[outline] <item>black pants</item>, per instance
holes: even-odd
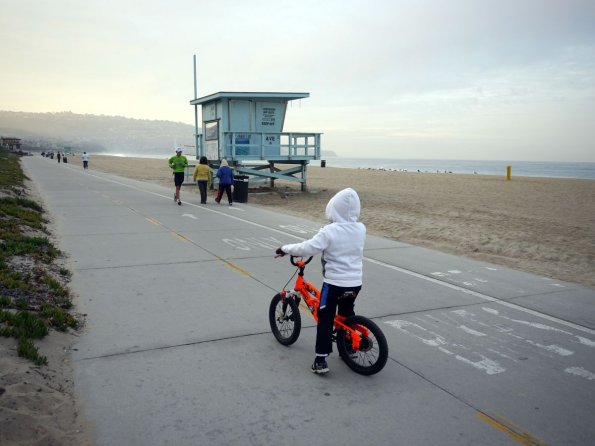
[[[205,180],[198,180],[197,183],[200,194],[200,200],[201,204],[206,204],[207,196],[207,186],[208,182]]]
[[[220,184],[216,200],[218,203],[220,202],[223,194],[223,191],[225,191],[227,195],[228,201],[231,205],[232,201],[232,189],[231,184],[227,184],[223,185]]]
[[[320,306],[318,312],[318,321],[315,352],[318,356],[329,355],[332,351],[332,335],[334,320],[338,308],[338,314],[347,317],[354,315],[354,306],[355,300],[362,286],[354,287],[341,287],[323,283]]]

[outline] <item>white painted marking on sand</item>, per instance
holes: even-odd
[[[280,228],[301,234],[317,233],[319,229],[314,228],[303,225],[279,225]]]
[[[428,339],[420,338],[419,338],[424,344],[435,347],[438,347],[442,345],[448,345],[447,341],[442,336],[436,335],[435,338]]]
[[[486,269],[492,271],[498,271],[498,269],[493,267],[483,267]]]
[[[574,352],[554,344],[548,345],[543,345],[529,339],[525,339],[525,342],[537,347],[557,354],[560,356],[569,356],[574,354]]]
[[[458,360],[465,364],[473,367],[484,372],[489,375],[497,374],[506,371],[498,362],[476,352],[472,353],[480,356],[482,360],[476,361],[467,358],[459,354],[456,354],[445,346],[451,346],[463,350],[469,351],[469,348],[460,344],[449,344],[444,337],[436,333],[429,331],[420,325],[406,320],[393,320],[389,321],[385,321],[385,323],[394,327],[414,338],[419,340],[426,345],[432,347],[436,347],[441,352],[450,356],[454,356]],[[410,332],[407,328],[415,328],[433,334],[434,338],[426,338]],[[469,329],[464,327],[474,333],[480,333]],[[500,354],[504,358],[506,355]],[[482,332],[480,335],[485,336]]]
[[[483,309],[484,311],[494,315],[499,315],[499,311],[498,310],[486,307],[482,307],[482,311]]]
[[[423,330],[425,330],[424,328],[418,325],[408,321],[402,320],[393,320],[391,321],[385,321],[385,323],[394,327],[401,330],[405,329],[402,327],[415,326]]]
[[[413,327],[428,333],[428,330],[422,326],[412,322],[403,320],[393,320],[391,321],[385,321],[386,324],[390,325],[415,338],[427,345],[435,347],[448,344],[443,337],[435,333],[429,332],[435,336],[434,338],[425,338],[412,333],[404,327]]]
[[[455,274],[460,274],[463,273],[459,270],[448,270],[448,273]]]
[[[580,343],[589,347],[595,347],[595,341],[576,335],[575,336],[579,341]]]
[[[435,276],[442,277],[447,277],[448,275],[447,273],[439,272],[432,272],[431,274]]]
[[[479,278],[474,278],[475,281],[482,283],[488,283],[488,280],[483,279]]]
[[[246,246],[246,245],[243,241],[239,240],[231,239],[222,239],[223,243],[227,244],[233,248],[238,249],[244,251],[250,251],[250,247]]]
[[[453,313],[459,316],[464,318],[469,317],[473,317],[476,315],[466,310],[462,309],[463,310],[454,310],[450,312]]]
[[[196,215],[190,214],[182,214],[182,217],[185,217],[190,218],[196,220],[198,220],[198,217],[194,216]]]
[[[365,261],[415,277],[426,281],[476,297],[489,302],[529,314],[550,321],[593,335],[595,335],[595,330],[536,311],[510,302],[501,300],[473,290],[471,290],[446,282],[409,270],[374,259],[364,257]]]
[[[222,239],[223,242],[234,248],[239,249],[245,251],[249,251],[253,248],[258,248],[273,249],[283,244],[282,242],[278,240],[273,237],[249,237],[247,238],[238,238],[230,239],[228,238]]]
[[[464,325],[461,325],[458,327],[467,333],[472,335],[481,337],[482,336],[486,336],[486,334],[472,329]]]
[[[498,315],[499,317],[509,321],[539,329],[544,330],[553,331],[565,334],[572,335],[570,332],[544,324],[522,320],[510,318],[506,316],[500,314],[497,310],[485,307],[481,307],[484,311],[494,315]]]
[[[489,351],[502,357],[506,359],[510,360],[514,362],[518,362],[517,359],[514,358],[510,356],[492,348],[488,348],[488,352]]]
[[[595,373],[593,373],[581,367],[570,367],[563,370],[567,373],[575,375],[584,378],[588,380],[595,380]]]
[[[480,370],[485,371],[485,373],[489,375],[498,374],[503,372],[507,370],[497,362],[480,354],[479,355],[482,359],[479,361],[473,361],[459,355],[454,356],[456,359],[464,363],[472,366]]]
[[[562,333],[570,335],[573,335],[570,332],[543,324],[539,323],[535,323],[527,321],[521,320],[517,320],[501,316],[502,317],[508,320],[521,324],[530,326],[537,329],[553,331]]]
[[[512,331],[513,331],[513,329],[506,325],[502,324],[498,324],[494,325],[494,328],[501,333],[508,333]]]

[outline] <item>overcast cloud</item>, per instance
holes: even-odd
[[[332,150],[342,156],[527,160],[595,161],[595,2],[588,0],[472,0],[302,1],[100,0],[0,0],[0,110],[39,112],[61,111],[180,121],[193,124],[194,112],[188,101],[194,97],[192,55],[198,54],[199,97],[220,91],[274,91],[309,92],[311,97],[290,105],[284,130],[323,132],[323,149]]]

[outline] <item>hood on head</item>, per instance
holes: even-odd
[[[350,188],[346,188],[334,195],[328,203],[326,209],[326,217],[331,223],[356,222],[359,220],[360,212],[360,202],[359,197],[356,191]]]
[[[226,159],[222,159],[220,163],[221,166],[228,166],[228,163]]]

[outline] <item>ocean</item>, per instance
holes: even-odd
[[[354,158],[330,157],[325,160],[327,167],[348,168],[378,169],[413,172],[444,173],[494,175],[506,176],[507,166],[511,166],[512,176],[548,177],[563,178],[595,179],[595,163],[583,162],[554,162],[520,161],[490,161],[468,160],[436,160],[420,159]],[[312,165],[319,165],[320,161],[315,161]]]
[[[524,161],[468,160],[438,160],[416,159],[376,158],[360,158],[326,157],[326,167],[349,168],[378,169],[414,172],[495,175],[506,176],[507,166],[511,166],[512,176],[546,177],[561,178],[595,179],[595,163],[589,162],[558,162]],[[100,153],[104,155],[165,159],[174,154],[146,154]],[[190,159],[194,159],[194,154],[189,152],[185,154]],[[312,161],[311,165],[316,166],[320,165],[320,161]]]

